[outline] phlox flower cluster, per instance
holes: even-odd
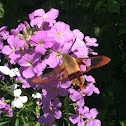
[[[8,114],[10,118],[11,117],[13,116],[13,110],[10,105],[5,102],[5,98],[3,96],[0,100],[0,114],[3,113]]]
[[[91,96],[94,93],[99,94],[100,92],[98,88],[94,86],[95,80],[90,74],[89,76],[85,75],[84,76],[87,84],[86,88],[80,91],[80,89],[76,90],[72,87],[70,79],[58,81],[53,81],[42,83],[33,83],[31,79],[38,76],[42,76],[46,69],[51,69],[49,68],[55,69],[63,63],[63,53],[72,54],[73,57],[80,58],[87,58],[89,54],[96,55],[98,54],[92,50],[91,47],[96,47],[98,46],[96,38],[92,38],[88,36],[84,36],[84,34],[78,29],[71,30],[69,25],[61,21],[55,21],[59,14],[59,10],[53,8],[46,12],[42,9],[38,9],[33,12],[29,15],[30,23],[24,21],[24,23],[20,23],[16,29],[11,29],[10,33],[6,30],[7,26],[0,27],[0,51],[2,55],[4,54],[6,58],[11,64],[16,65],[18,64],[20,73],[16,74],[16,81],[21,81],[23,90],[26,90],[26,88],[33,88],[35,91],[42,88],[42,93],[33,93],[32,97],[39,99],[38,105],[42,106],[43,114],[40,114],[40,116],[37,116],[38,122],[42,125],[55,126],[54,123],[56,119],[61,119],[62,115],[63,115],[61,109],[63,103],[60,101],[59,96],[64,97],[68,95],[72,103],[76,102],[76,107],[74,107],[76,113],[68,117],[72,124],[76,124],[76,122],[78,126],[84,126],[85,124],[88,126],[100,126],[101,124],[100,120],[95,119],[98,113],[96,108],[89,109],[85,104],[85,97]],[[22,108],[24,103],[27,104],[28,96],[21,96],[21,89],[15,88],[13,91],[15,97],[11,104],[13,107]],[[9,67],[0,67],[1,73],[13,77],[12,75],[5,72],[6,70],[10,71]],[[5,109],[5,106],[1,107],[4,103],[4,98],[2,98],[0,105],[0,110]],[[82,66],[83,71],[87,66]],[[55,77],[58,73],[54,73]]]

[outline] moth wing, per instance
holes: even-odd
[[[68,75],[64,64],[63,64],[56,69],[51,72],[50,72],[39,77],[34,78],[33,77],[32,82],[37,83],[47,82],[56,80],[57,81],[64,80],[68,78]]]
[[[95,57],[83,58],[75,58],[77,62],[81,69],[82,66],[82,72],[85,72],[83,73],[90,71],[91,69],[100,67],[110,62],[111,59],[105,56],[93,56]]]

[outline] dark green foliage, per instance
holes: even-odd
[[[86,105],[90,107],[96,107],[100,113],[98,117],[102,122],[102,126],[122,126],[126,125],[125,121],[126,119],[126,113],[125,109],[126,105],[125,98],[126,100],[126,92],[125,94],[126,86],[126,46],[126,16],[126,0],[20,0],[22,1],[14,0],[2,0],[0,3],[0,26],[7,25],[9,30],[12,28],[16,28],[19,23],[25,20],[29,21],[28,20],[28,14],[34,11],[35,9],[42,8],[47,11],[51,8],[56,8],[60,10],[59,16],[57,20],[63,21],[71,26],[71,30],[76,29],[80,29],[85,35],[89,35],[91,37],[96,37],[100,45],[96,51],[101,55],[105,55],[111,58],[111,62],[105,66],[101,68],[93,70],[87,74],[90,74],[96,78],[96,86],[100,89],[101,93],[100,95],[94,95],[91,97],[86,98]],[[18,123],[18,117],[15,123]]]

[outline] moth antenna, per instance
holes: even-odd
[[[49,49],[48,50],[48,51],[52,51],[56,52],[57,51],[51,49],[51,48]]]
[[[76,37],[72,44],[69,50],[68,49],[68,53],[69,53],[76,40]]]

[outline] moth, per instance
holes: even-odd
[[[84,86],[85,80],[83,76],[83,73],[90,71],[91,69],[100,67],[110,62],[110,58],[109,58],[105,56],[97,56],[86,58],[75,58],[71,56],[68,54],[64,53],[63,56],[63,62],[58,68],[53,71],[39,77],[32,79],[32,82],[37,83],[45,83],[51,81],[59,81],[64,80],[69,78],[69,79],[71,82],[75,87],[79,87],[81,89],[79,90],[83,90],[86,87]],[[80,66],[84,66],[84,68],[85,69],[81,70]]]

